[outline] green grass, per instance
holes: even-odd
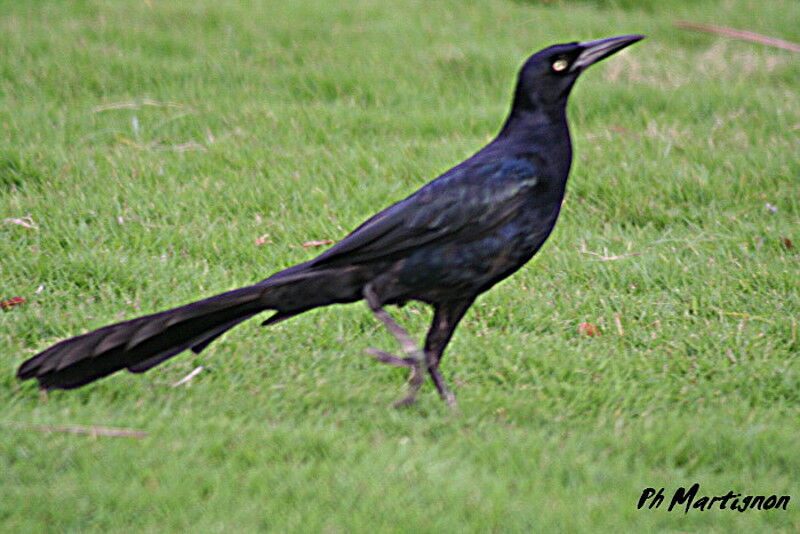
[[[800,116],[798,55],[761,45],[676,30],[672,20],[716,23],[800,42],[800,10],[793,0],[697,2],[528,2],[275,2],[270,4],[141,1],[1,2],[0,33],[0,300],[23,295],[27,303],[0,314],[0,529],[4,532],[376,532],[646,532],[650,531],[789,532],[800,530],[798,428],[800,409],[798,252]],[[417,406],[399,411],[387,406],[402,393],[404,372],[373,363],[362,349],[395,346],[361,304],[317,310],[268,330],[247,322],[200,356],[185,354],[142,376],[119,374],[82,389],[39,397],[33,383],[19,384],[12,375],[22,360],[65,336],[246,284],[318,253],[301,247],[306,240],[337,239],[376,210],[403,197],[483,145],[503,121],[517,68],[529,53],[551,43],[638,32],[649,39],[591,69],[578,83],[569,106],[576,156],[562,219],[537,260],[480,299],[455,335],[443,365],[460,401],[460,414],[449,413],[428,384]],[[636,510],[644,487],[675,489],[698,481],[710,496],[736,492],[792,495],[789,510],[760,512]],[[11,424],[115,426],[147,431],[144,440],[40,432]],[[421,335],[431,314],[421,305],[392,312]],[[579,336],[579,322],[597,323],[600,337]],[[205,369],[186,386],[169,387],[200,364]],[[36,229],[5,221],[30,216]]]

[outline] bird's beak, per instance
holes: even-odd
[[[644,38],[644,35],[626,35],[603,39],[578,43],[584,49],[573,63],[571,70],[581,69],[582,70],[591,65]]]

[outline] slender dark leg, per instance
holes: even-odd
[[[474,295],[466,299],[442,302],[435,305],[434,316],[425,341],[424,353],[419,349],[407,331],[395,321],[382,307],[379,299],[371,286],[367,285],[364,290],[364,296],[373,314],[382,322],[398,341],[408,357],[401,358],[379,349],[370,348],[365,351],[375,356],[377,360],[391,365],[411,368],[408,395],[395,403],[395,407],[412,404],[424,380],[424,368],[428,371],[441,397],[452,408],[456,407],[455,395],[449,390],[439,369],[440,361],[444,351],[451,338],[456,327],[474,301]]]
[[[424,372],[425,356],[406,330],[401,326],[382,308],[381,303],[372,287],[369,283],[364,289],[363,294],[371,311],[386,327],[399,342],[403,351],[409,356],[405,358],[401,358],[377,349],[367,349],[367,352],[375,356],[379,361],[393,365],[407,367],[411,369],[409,381],[409,394],[395,403],[396,407],[407,405],[413,403],[424,380]]]
[[[456,301],[448,301],[436,305],[431,326],[427,334],[425,344],[425,356],[427,369],[442,399],[453,409],[456,405],[455,396],[446,385],[439,369],[439,365],[444,351],[451,338],[456,327],[474,300],[474,296],[470,298]]]

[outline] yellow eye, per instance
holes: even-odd
[[[557,72],[559,72],[563,71],[567,68],[569,64],[567,60],[562,58],[555,61],[552,65],[553,70]]]

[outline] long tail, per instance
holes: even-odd
[[[254,315],[269,309],[277,311],[263,324],[272,324],[312,308],[333,303],[357,300],[360,296],[359,281],[350,276],[324,272],[295,272],[286,277],[281,273],[258,284],[231,291],[162,312],[110,325],[57,343],[23,363],[16,374],[19,379],[37,378],[42,389],[69,389],[76,388],[123,369],[136,373],[143,372],[189,348],[198,353],[226,331]]]

